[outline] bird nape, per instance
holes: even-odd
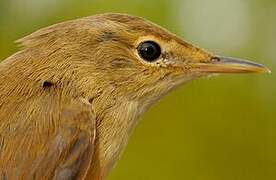
[[[57,24],[40,30],[18,41],[22,49],[0,63],[0,179],[104,179],[120,156],[121,152],[125,147],[132,130],[140,116],[155,102],[174,88],[190,80],[215,73],[235,73],[270,72],[267,68],[259,64],[238,59],[216,56],[190,44],[164,29],[142,18],[121,14],[115,14],[109,13],[78,19]]]

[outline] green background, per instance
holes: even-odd
[[[178,89],[164,98],[146,113],[130,139],[127,149],[109,177],[109,180],[147,180],[156,179],[160,180],[177,179],[202,180],[276,180],[276,73],[271,74],[237,75],[227,75],[196,80]],[[276,67],[276,0],[147,0],[51,0],[0,0],[0,59],[4,59],[17,50],[14,41],[42,27],[66,20],[106,12],[122,12],[142,16],[161,25],[193,43],[215,53],[250,59],[267,65],[273,72]]]

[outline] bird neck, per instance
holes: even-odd
[[[101,98],[96,99],[93,103],[97,117],[97,131],[95,155],[96,159],[92,162],[91,171],[92,177],[99,177],[97,176],[105,177],[112,168],[117,160],[118,160],[122,152],[125,148],[131,133],[138,121],[139,117],[142,113],[138,101],[132,101],[122,97],[113,97],[109,95],[109,96],[102,95]]]

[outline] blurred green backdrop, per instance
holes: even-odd
[[[197,80],[186,85],[165,97],[146,114],[131,138],[128,146],[120,161],[110,175],[109,180],[147,180],[156,179],[160,180],[177,179],[202,180],[276,180],[276,73],[270,74],[246,75],[229,75]],[[0,0],[0,59],[4,59],[16,51],[15,40],[45,26],[65,20],[106,12],[122,12],[142,16],[159,24],[198,45],[215,53],[251,59],[267,65],[273,72],[276,67],[276,0],[150,0],[130,1],[126,0]]]

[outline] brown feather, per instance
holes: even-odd
[[[210,59],[211,55],[195,47],[160,27],[141,18],[119,14],[103,14],[60,23],[40,30],[18,41],[21,47],[20,51],[0,63],[0,176],[11,179],[103,179],[118,159],[127,142],[129,136],[139,117],[155,102],[172,89],[185,81],[198,77],[198,74],[188,74],[189,68],[178,64],[184,64],[191,61],[206,61]],[[156,41],[161,45],[163,53],[160,61],[149,64],[137,56],[136,47],[141,41],[149,39]],[[94,133],[96,127],[96,138],[94,143]]]

